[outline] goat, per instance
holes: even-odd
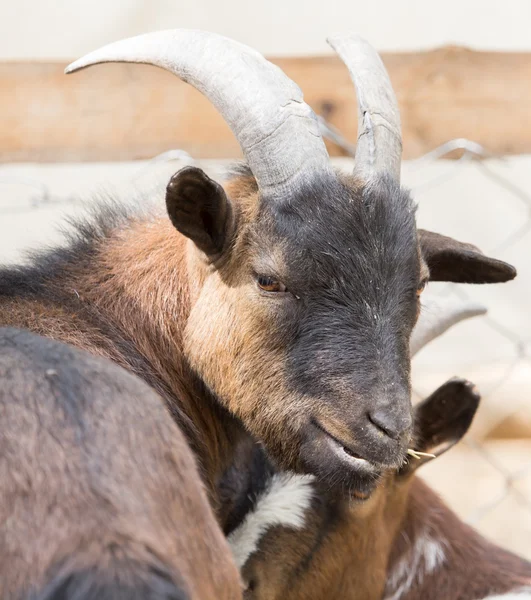
[[[420,295],[427,279],[480,283],[504,282],[517,274],[512,266],[481,254],[476,247],[416,228],[414,204],[399,182],[401,145],[398,109],[387,74],[376,52],[357,36],[339,36],[331,41],[351,71],[362,102],[356,166],[352,176],[333,171],[315,116],[295,84],[254,50],[217,35],[198,31],[176,30],[148,34],[106,46],[71,64],[68,73],[102,62],[142,62],[165,68],[196,87],[212,101],[235,133],[248,165],[233,172],[224,188],[196,167],[184,168],[171,178],[166,193],[167,218],[123,214],[122,210],[105,209],[93,222],[79,224],[69,246],[38,256],[30,266],[0,270],[0,324],[22,327],[105,356],[138,374],[163,396],[196,456],[214,506],[218,479],[233,459],[236,443],[250,432],[282,468],[315,474],[340,490],[369,490],[379,469],[400,466],[406,454],[411,433],[409,338],[418,313]]]
[[[210,507],[192,454],[178,426],[169,418],[162,399],[141,380],[112,363],[64,344],[20,330],[3,327],[0,331],[0,413],[2,417],[0,445],[0,597],[5,600],[46,600],[72,598],[79,600],[135,599],[174,600],[223,598],[229,600],[241,598],[240,580],[227,544]]]
[[[327,600],[334,597],[343,600],[462,600],[531,598],[531,564],[489,542],[458,518],[429,487],[414,475],[418,467],[451,448],[466,433],[479,404],[479,396],[470,383],[454,377],[414,408],[416,449],[422,453],[395,470],[383,475],[372,494],[355,494],[348,500],[336,497],[310,477],[276,471],[260,447],[249,450],[227,474],[220,488],[229,487],[232,503],[226,531],[244,582],[246,600]],[[411,345],[413,353],[454,324],[474,312],[474,307],[443,306],[442,313],[423,322]]]

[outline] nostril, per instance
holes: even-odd
[[[398,418],[389,411],[387,410],[376,409],[368,414],[368,418],[373,425],[384,433],[389,437],[396,440],[400,438],[411,426],[411,418]]]

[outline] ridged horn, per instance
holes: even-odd
[[[356,90],[358,109],[358,135],[355,159],[355,172],[365,179],[369,179],[376,175],[388,173],[399,182],[402,150],[401,128],[398,104],[387,72],[377,52],[367,41],[355,34],[340,34],[330,36],[327,41],[347,67]]]
[[[91,53],[69,65],[65,72],[71,73],[95,64],[111,62],[143,63],[158,66],[171,72],[203,93],[214,105],[231,128],[256,179],[261,190],[266,194],[276,196],[284,194],[321,171],[330,169],[329,159],[314,112],[304,101],[301,89],[277,67],[268,61],[258,52],[242,44],[216,34],[202,31],[177,29],[149,33],[113,43]]]

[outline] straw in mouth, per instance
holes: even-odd
[[[423,457],[426,457],[435,458],[437,457],[433,454],[416,451],[412,449],[407,449],[407,454],[419,460]]]

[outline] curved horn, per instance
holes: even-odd
[[[150,33],[116,42],[93,52],[69,65],[66,70],[67,74],[95,64],[109,62],[126,62],[151,64],[168,70],[203,93],[214,105],[229,125],[238,141],[261,190],[276,195],[282,194],[316,171],[330,169],[328,156],[313,110],[304,102],[301,89],[278,68],[253,49],[217,34],[201,31],[178,29]]]
[[[387,72],[377,52],[367,41],[355,34],[349,35],[333,35],[326,40],[346,65],[356,89],[358,108],[358,134],[355,172],[360,174],[363,178],[369,178],[376,174],[389,173],[399,182],[402,148],[400,117],[397,101]]]
[[[411,337],[410,342],[410,349],[412,357],[430,342],[440,336],[453,326],[462,321],[472,317],[485,314],[488,310],[482,304],[472,301],[451,297],[447,298],[430,298],[423,303],[420,315]]]

